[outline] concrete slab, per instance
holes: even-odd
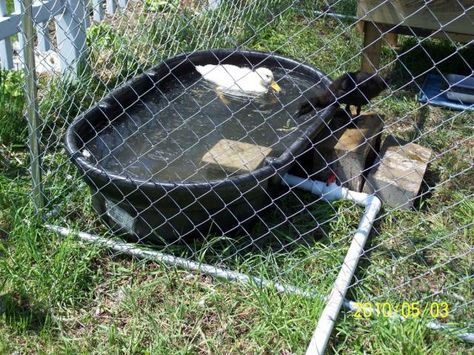
[[[266,157],[271,153],[272,149],[268,147],[225,139],[221,139],[204,155],[201,161],[201,164],[207,164],[206,168],[222,174],[224,172],[228,175],[238,172],[240,173],[251,172],[261,167]]]
[[[374,193],[381,198],[384,204],[394,208],[403,208],[407,209],[411,208],[419,192],[430,158],[432,154],[432,150],[414,143],[408,143],[396,138],[392,136],[388,136],[384,141],[377,164],[369,173],[363,191],[369,193]]]

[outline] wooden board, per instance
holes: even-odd
[[[221,172],[223,171],[229,174],[237,172],[245,173],[253,171],[261,167],[266,157],[271,153],[272,149],[268,147],[236,141],[226,139],[222,139],[206,153],[201,160],[201,164],[207,164],[209,169],[217,170]]]
[[[348,124],[348,118],[345,111],[339,110],[335,115],[330,124],[329,130],[322,131],[315,141],[318,142],[315,147],[313,167],[314,177],[317,180],[326,181],[330,175],[335,174],[338,181],[351,190],[356,191],[361,191],[364,181],[363,174],[365,169],[371,166],[375,158],[375,153],[380,149],[380,139],[383,128],[384,117],[373,113],[363,113],[353,124]]]
[[[399,25],[410,27],[415,27],[432,30],[440,30],[444,25],[443,31],[470,35],[474,35],[474,0],[435,0],[428,4],[423,0],[358,0],[357,16],[364,21],[371,21],[384,24]]]

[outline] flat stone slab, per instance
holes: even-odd
[[[412,208],[416,197],[420,190],[423,179],[425,173],[432,154],[432,150],[414,143],[408,143],[396,138],[392,136],[388,136],[384,141],[377,164],[369,173],[363,191],[369,193],[374,193],[387,205],[394,208],[403,208],[407,209]]]
[[[251,172],[261,167],[267,156],[271,153],[272,149],[268,147],[225,139],[221,139],[204,155],[201,161],[201,164],[207,164],[207,169],[222,173],[223,171],[229,175],[238,172],[240,173]]]
[[[364,179],[363,174],[365,170],[371,167],[375,159],[376,154],[380,147],[380,142],[381,132],[383,128],[383,117],[373,113],[369,113],[363,114],[351,124],[345,112],[339,112],[333,119],[328,130],[321,135],[322,139],[315,147],[316,152],[314,166],[314,171],[319,171],[314,178],[325,182],[331,174],[335,174],[339,183],[353,191],[361,191],[364,183]]]

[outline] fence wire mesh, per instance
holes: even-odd
[[[324,198],[281,183],[286,173],[379,195],[382,206],[346,297],[371,306],[386,303],[393,306],[416,302],[428,307],[449,304],[449,313],[435,315],[440,324],[453,324],[464,333],[473,332],[473,134],[472,78],[474,63],[474,1],[391,1],[374,0],[348,1],[261,0],[219,1],[181,0],[109,1],[58,0],[34,3],[32,18],[50,10],[46,20],[36,24],[35,46],[39,155],[45,224],[137,243],[140,247],[286,284],[327,297],[365,210],[346,200],[326,202]],[[27,140],[26,122],[20,119],[25,101],[19,86],[30,73],[2,70],[1,164],[5,169],[4,181],[20,166],[28,166],[27,153],[21,147]],[[2,66],[8,69],[8,52],[18,69],[23,67],[26,47],[20,21],[15,31],[7,30],[4,19],[15,16],[20,4],[1,1],[0,34],[17,33],[2,39]],[[241,94],[247,82],[260,88],[264,76],[255,69],[268,67],[282,91],[266,87],[262,95]],[[252,69],[229,95],[224,79],[235,70],[222,64],[233,64]],[[364,78],[347,76],[336,86],[330,86],[330,80],[361,69],[376,74]],[[332,348],[343,352],[343,343],[358,342],[339,333],[333,335]],[[6,237],[12,227],[0,210],[0,236]],[[374,76],[381,77],[383,91],[376,97],[370,93],[377,90]],[[218,66],[202,75],[195,68],[208,63]],[[364,105],[360,114],[342,105],[348,101],[355,106]],[[224,83],[212,84],[205,78],[214,74]],[[364,99],[344,99],[361,89]],[[309,103],[309,112],[299,116],[300,106]],[[461,345],[454,340],[447,352]]]

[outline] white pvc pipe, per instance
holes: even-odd
[[[360,308],[357,303],[344,298],[355,270],[374,220],[381,206],[380,200],[372,195],[352,191],[334,184],[327,185],[326,183],[302,178],[286,174],[283,179],[284,184],[297,187],[311,192],[322,197],[326,201],[341,199],[349,199],[360,205],[365,206],[365,211],[335,283],[332,292],[328,298],[313,292],[306,291],[300,288],[271,281],[210,265],[195,262],[156,251],[139,248],[134,244],[102,237],[83,232],[76,232],[70,229],[53,225],[46,225],[47,228],[64,236],[75,235],[84,241],[89,242],[140,258],[155,260],[171,266],[177,266],[187,270],[196,271],[215,277],[231,281],[238,281],[245,284],[254,284],[261,287],[274,287],[278,292],[291,294],[311,298],[316,298],[328,300],[325,308],[319,320],[306,353],[311,354],[322,354],[326,347],[336,319],[342,306],[353,312]],[[427,324],[427,328],[449,331],[462,340],[469,342],[474,342],[474,334],[470,333],[459,334],[457,328],[445,325],[432,321]],[[365,307],[369,309],[371,315],[377,313],[369,307]]]
[[[431,329],[435,330],[444,331],[451,333],[460,339],[466,342],[473,343],[474,343],[474,333],[459,333],[459,328],[440,323],[436,321],[430,321],[426,326]]]
[[[359,18],[355,16],[350,15],[346,15],[332,12],[314,11],[313,12],[314,14],[320,16],[326,16],[343,19],[348,20],[359,20]]]
[[[449,334],[458,338],[466,342],[474,343],[474,333],[460,332],[462,331],[459,327],[438,322],[438,321],[433,320],[426,323],[426,327],[433,330],[449,333]],[[366,314],[377,315],[377,309],[369,306],[360,306],[361,302],[357,302],[344,299],[343,303],[343,307],[351,312],[355,312],[360,309]],[[404,321],[407,319],[397,313],[393,313],[389,318]]]
[[[208,0],[208,9],[213,10],[215,10],[220,6],[221,0]]]
[[[325,183],[301,178],[287,174],[283,178],[284,182],[291,186],[295,186],[319,195],[324,199],[328,201],[340,199],[349,199],[360,205],[365,206],[365,210],[347,253],[325,307],[319,319],[318,323],[306,352],[307,355],[323,354],[326,348],[336,320],[338,316],[360,258],[364,251],[364,247],[375,219],[381,207],[381,202],[376,196],[358,192],[351,191],[334,183],[328,185]]]
[[[373,224],[381,206],[380,200],[373,196],[367,200],[368,204],[366,207],[365,212],[359,224],[358,230],[354,236],[330,295],[329,299],[323,312],[319,319],[317,327],[313,334],[311,342],[307,350],[307,354],[321,354],[324,352],[346,294],[349,287],[360,258],[364,252],[364,247]]]
[[[96,245],[109,248],[113,250],[143,259],[149,259],[173,266],[177,266],[187,270],[197,271],[207,275],[231,281],[238,281],[247,284],[254,284],[263,287],[274,287],[278,292],[292,294],[310,298],[319,298],[323,299],[323,297],[311,292],[305,291],[300,288],[275,282],[233,271],[206,264],[196,262],[183,258],[167,254],[152,250],[140,248],[133,244],[114,239],[110,239],[83,232],[76,232],[68,228],[52,225],[46,225],[45,227],[64,236],[74,235],[83,241],[90,242]]]
[[[136,257],[161,262],[168,265],[181,267],[186,270],[198,271],[204,274],[230,281],[237,281],[246,284],[252,284],[263,287],[274,287],[278,292],[302,296],[308,298],[315,298],[327,300],[328,298],[314,292],[306,291],[297,287],[274,282],[240,273],[233,271],[220,268],[210,265],[193,262],[186,259],[177,257],[152,250],[148,250],[137,247],[136,244],[128,243],[82,232],[77,232],[68,228],[52,225],[46,225],[45,227],[61,235],[66,236],[75,235],[81,240],[105,247],[126,254]],[[474,334],[470,333],[460,333],[458,328],[432,321],[427,324],[427,327],[436,330],[447,331],[461,339],[468,342],[474,343]],[[360,303],[344,299],[343,306],[350,311],[354,312],[361,308]],[[371,314],[376,314],[376,310],[369,307],[361,307],[368,310],[365,312]],[[401,319],[404,320],[402,316],[397,316]],[[397,318],[395,314],[393,317]]]
[[[289,186],[294,186],[311,192],[322,197],[324,200],[329,201],[340,199],[346,199],[351,200],[360,205],[365,207],[365,210],[346,256],[325,307],[318,321],[318,323],[306,352],[307,355],[318,355],[324,353],[336,320],[342,306],[352,311],[356,311],[359,307],[352,301],[344,299],[352,279],[359,260],[364,251],[364,247],[375,219],[381,207],[381,202],[376,196],[364,193],[349,190],[334,183],[329,185],[323,182],[306,179],[286,174],[283,179]],[[457,328],[441,324],[438,322],[432,321],[427,324],[428,328],[436,330],[444,330],[450,332],[456,332],[454,335],[467,342],[474,343],[474,333],[459,333]],[[399,315],[398,318],[405,319]]]

